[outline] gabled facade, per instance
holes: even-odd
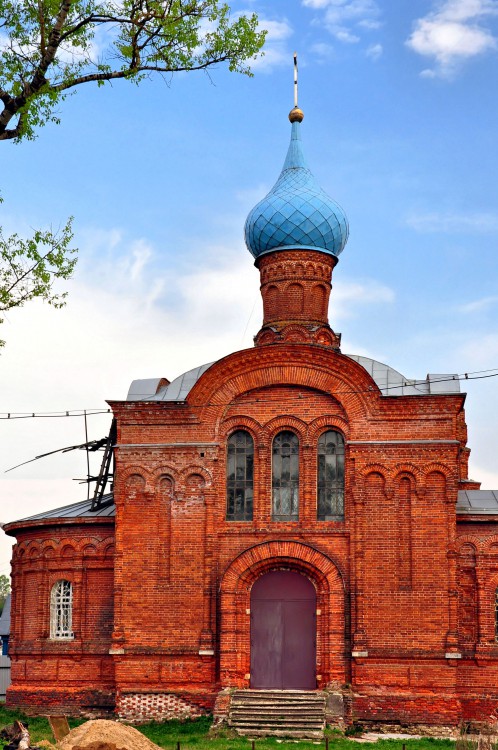
[[[129,719],[193,715],[212,710],[225,688],[347,690],[357,720],[454,725],[463,719],[488,720],[495,712],[498,696],[497,590],[498,586],[498,493],[484,493],[467,476],[468,453],[463,395],[454,376],[432,375],[422,382],[411,381],[380,362],[340,352],[340,336],[328,326],[328,306],[332,273],[349,233],[344,211],[317,186],[304,160],[300,139],[301,110],[291,111],[292,138],[282,173],[271,193],[252,210],[246,223],[246,241],[260,273],[265,319],[252,347],[186,373],[171,383],[165,379],[133,381],[127,401],[109,401],[117,422],[115,492],[96,513],[83,503],[6,525],[6,532],[17,537],[13,561],[12,678],[7,700],[11,705],[69,711],[112,710]]]

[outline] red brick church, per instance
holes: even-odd
[[[165,718],[228,710],[235,696],[298,691],[323,696],[330,715],[372,722],[455,724],[462,720],[490,720],[498,708],[498,492],[484,491],[467,477],[468,450],[463,395],[456,375],[430,375],[418,382],[373,359],[341,353],[339,334],[328,325],[328,307],[332,273],[348,238],[346,214],[317,184],[304,159],[300,136],[302,111],[291,110],[292,136],[284,167],[272,191],[249,213],[244,234],[261,278],[264,318],[254,346],[192,370],[169,382],[165,377],[133,382],[126,401],[109,401],[116,419],[114,493],[8,524],[4,530],[17,539],[12,559],[12,680],[6,702],[36,711],[112,711],[125,719]]]

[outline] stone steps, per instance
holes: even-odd
[[[239,690],[232,694],[228,719],[228,724],[239,734],[252,737],[273,736],[307,739],[322,739],[325,726],[325,695],[318,691]]]

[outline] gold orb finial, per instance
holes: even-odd
[[[302,122],[304,118],[304,114],[303,112],[299,107],[295,106],[290,112],[288,116],[291,123],[298,122]]]
[[[301,123],[304,118],[304,114],[302,110],[298,107],[298,74],[297,57],[297,53],[294,53],[293,57],[294,59],[294,106],[289,115],[289,119],[291,123],[297,122]]]

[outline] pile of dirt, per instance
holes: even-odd
[[[137,730],[132,727],[121,724],[115,721],[107,720],[90,720],[71,731],[57,746],[63,750],[161,750],[157,745],[153,743]]]

